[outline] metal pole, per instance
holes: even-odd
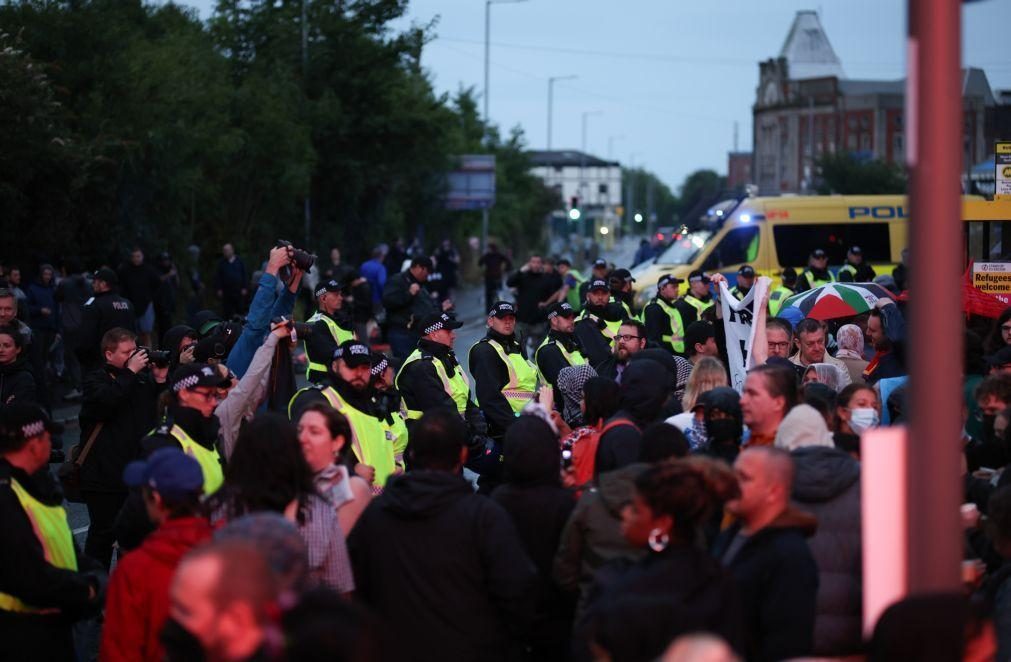
[[[907,162],[911,166],[910,199],[911,247],[911,322],[909,326],[910,410],[910,439],[915,440],[914,449],[908,455],[908,585],[911,593],[961,590],[960,569],[962,542],[959,513],[962,492],[959,478],[960,456],[962,347],[960,226],[961,206],[959,191],[962,151],[962,102],[960,86],[960,3],[949,0],[907,0],[909,23],[906,136]],[[931,356],[930,362],[915,359]]]
[[[485,121],[486,129],[489,121],[489,100],[490,46],[490,14],[491,0],[486,0],[485,15],[485,32],[484,55],[484,83],[483,116]]]
[[[546,147],[547,151],[551,151],[552,147],[552,130],[553,108],[553,86],[556,79],[551,76],[548,81],[548,104],[547,111],[548,115],[547,120],[547,134]]]

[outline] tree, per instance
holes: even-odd
[[[847,151],[823,156],[817,163],[820,179],[817,188],[819,194],[862,194],[866,195],[883,194],[905,194],[908,182],[904,170],[896,165],[877,160],[860,161]]]
[[[648,221],[647,215],[650,203],[650,191],[652,187],[652,209],[657,219],[655,227],[672,225],[678,221],[679,201],[670,188],[653,173],[642,168],[622,168],[622,178],[625,185],[622,194],[622,205],[625,210],[624,228],[627,232],[640,233],[647,231]],[[636,223],[633,216],[640,212],[644,218],[644,222]],[[629,186],[632,190],[632,200],[628,199]]]
[[[725,189],[726,178],[711,170],[704,169],[695,171],[688,175],[680,187],[679,192],[680,205],[679,214],[683,221],[689,223],[695,219],[689,218],[700,213],[699,209],[700,205],[707,205]]]

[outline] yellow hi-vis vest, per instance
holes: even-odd
[[[387,440],[392,445],[394,463],[401,472],[407,468],[404,462],[404,456],[408,442],[408,430],[404,416],[400,411],[390,412],[388,419],[378,419],[385,432]]]
[[[653,301],[669,319],[669,333],[661,336],[662,342],[667,343],[678,352],[683,352],[684,329],[681,317],[676,308],[667,303],[665,300],[658,296]]]
[[[308,325],[322,320],[326,325],[335,342],[339,345],[346,341],[355,339],[354,333],[341,327],[329,316],[319,311],[305,321]],[[329,362],[333,357],[310,357],[308,345],[305,341],[303,345],[307,359],[306,378],[309,379],[312,372],[318,372],[327,373],[329,369]],[[312,358],[326,358],[327,363],[319,363]]]
[[[691,295],[686,295],[682,299],[696,310],[698,320],[702,320],[702,315],[708,310],[715,305],[715,301],[704,302],[697,298]],[[683,337],[686,326],[683,319],[678,312],[678,321],[677,326],[680,330],[681,339],[673,342],[675,352],[683,354],[685,350]]]
[[[814,289],[818,287],[836,282],[836,279],[830,270],[826,270],[829,278],[825,279],[816,279],[810,269],[805,269],[801,276],[806,276],[810,289]]]
[[[42,547],[45,561],[54,567],[74,571],[78,569],[72,534],[68,524],[66,512],[62,506],[49,506],[39,501],[29,494],[15,479],[11,477],[10,485],[25,512]],[[0,610],[11,612],[41,614],[57,614],[60,610],[56,608],[41,609],[29,606],[13,595],[0,593]]]
[[[177,440],[186,454],[196,459],[200,466],[204,477],[203,488],[205,496],[212,494],[218,490],[223,483],[223,469],[217,449],[209,449],[194,440],[179,425],[173,425],[169,434]]]
[[[508,369],[509,380],[501,391],[515,414],[519,415],[526,404],[533,400],[537,385],[537,370],[521,353],[507,354],[501,344],[494,340],[488,339],[488,343],[497,353]]]
[[[344,401],[332,386],[318,389],[330,405],[347,419],[351,432],[350,446],[359,463],[373,467],[375,471],[374,483],[371,487],[373,494],[381,494],[389,476],[395,473],[394,445],[382,423],[376,418],[355,408]],[[291,405],[302,392],[319,387],[307,387],[296,392],[289,404],[289,418],[291,413]]]
[[[436,357],[423,355],[419,349],[415,349],[404,362],[395,379],[396,388],[400,389],[399,381],[405,370],[410,363],[421,360],[431,361],[446,393],[452,398],[460,415],[465,414],[470,395],[470,386],[468,378],[462,369],[455,370],[453,376],[449,376],[441,360]],[[424,412],[407,408],[406,413],[408,421],[420,419]]]
[[[794,295],[794,291],[784,286],[781,286],[776,288],[770,293],[768,306],[769,314],[774,317],[777,316],[783,305],[786,299]]]
[[[541,350],[549,344],[553,344],[557,346],[563,357],[570,366],[583,365],[587,363],[587,359],[580,353],[578,349],[571,352],[567,351],[564,345],[557,340],[553,339],[548,336],[535,351],[534,356],[534,363],[536,367],[538,379],[543,383],[548,383],[540,369],[538,361],[538,355]]]

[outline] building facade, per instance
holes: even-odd
[[[574,230],[582,233],[598,231],[602,227],[607,227],[610,233],[618,223],[618,212],[622,199],[622,172],[620,163],[606,160],[575,150],[554,150],[550,151],[530,151],[527,155],[531,164],[531,173],[543,181],[546,187],[557,192],[559,205],[554,217],[565,219],[575,203],[580,210],[580,221],[585,229]]]

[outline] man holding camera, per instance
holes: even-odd
[[[115,327],[137,332],[137,321],[132,304],[126,299],[117,294],[118,277],[115,271],[104,266],[93,274],[93,288],[94,296],[86,301],[83,308],[78,349],[78,359],[86,371],[101,367],[105,359],[101,353],[100,344],[105,333]]]
[[[342,284],[335,280],[329,280],[319,284],[314,293],[318,306],[317,312],[305,321],[312,326],[312,333],[305,339],[304,344],[307,361],[306,378],[312,383],[325,383],[327,379],[328,365],[339,345],[355,338],[351,318],[342,311],[344,294]]]
[[[102,336],[101,350],[105,365],[85,375],[83,382],[83,400],[79,416],[82,450],[88,440],[94,439],[89,452],[81,467],[81,491],[89,513],[90,525],[85,546],[85,552],[108,568],[111,562],[115,519],[127,496],[127,489],[122,480],[123,471],[127,464],[140,456],[140,440],[156,423],[157,398],[164,388],[169,364],[157,365],[151,363],[146,349],[137,347],[135,333],[123,328],[113,328]]]

